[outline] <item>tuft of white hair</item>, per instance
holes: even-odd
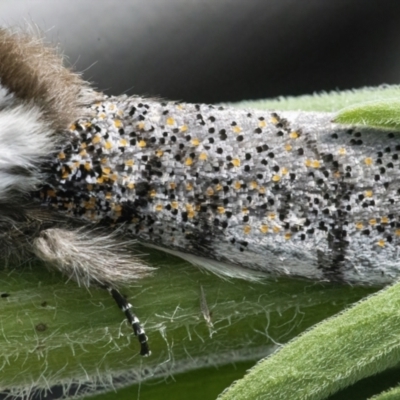
[[[53,135],[53,131],[45,121],[41,118],[42,114],[38,107],[31,103],[22,103],[16,100],[5,88],[0,85],[0,196],[0,200],[4,201],[17,192],[27,193],[36,189],[38,184],[43,183],[43,177],[40,171],[40,165],[56,148],[56,140]]]
[[[37,257],[54,267],[71,279],[75,280],[79,285],[88,286],[94,283],[107,286],[111,284],[115,286],[126,284],[134,280],[139,279],[150,274],[153,269],[144,264],[142,260],[134,256],[129,248],[132,242],[120,242],[115,234],[105,234],[100,231],[83,229],[70,230],[59,228],[52,228],[41,231],[40,235],[33,240],[33,249]]]

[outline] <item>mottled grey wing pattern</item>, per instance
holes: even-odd
[[[400,234],[398,191],[400,135],[389,132],[354,128],[350,129],[331,123],[332,115],[327,113],[283,112],[268,112],[172,102],[163,102],[135,97],[107,97],[92,107],[93,117],[77,121],[71,128],[74,140],[63,148],[51,165],[52,176],[41,197],[63,212],[103,225],[116,227],[120,224],[143,242],[179,253],[185,258],[206,266],[217,272],[230,274],[228,264],[254,270],[312,278],[364,283],[387,283],[398,275],[399,264],[397,250]]]

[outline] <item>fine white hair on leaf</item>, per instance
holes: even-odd
[[[129,248],[133,241],[121,242],[115,234],[106,234],[96,230],[79,229],[71,230],[56,228],[43,230],[33,242],[33,248],[36,256],[65,275],[74,280],[80,285],[87,286],[94,283],[102,285],[122,285],[150,274],[153,268],[149,267],[141,260],[133,255]]]
[[[200,307],[203,317],[206,322],[207,326],[212,329],[213,327],[211,313],[208,306],[206,296],[204,291],[203,286],[200,286]]]

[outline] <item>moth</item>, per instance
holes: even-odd
[[[140,355],[150,355],[147,337],[129,303],[118,290],[119,286],[141,278],[153,272],[143,258],[137,257],[129,246],[130,238],[134,238],[147,246],[164,250],[221,275],[250,279],[270,274],[358,284],[387,284],[399,276],[400,221],[399,216],[400,138],[396,133],[333,124],[331,113],[289,112],[246,110],[216,105],[192,104],[133,96],[108,96],[95,90],[77,74],[63,66],[62,59],[54,48],[45,46],[37,37],[2,29],[0,34],[0,198],[1,254],[15,262],[36,257],[84,286],[96,285],[108,290],[126,316],[140,342]]]

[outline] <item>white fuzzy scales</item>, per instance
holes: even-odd
[[[41,118],[42,115],[38,107],[32,104],[22,104],[16,101],[13,95],[0,85],[0,199],[7,200],[15,191],[28,193],[33,190],[37,189],[37,185],[43,182],[44,176],[40,169],[40,165],[55,149],[54,139],[51,138],[53,132],[49,127]]]

